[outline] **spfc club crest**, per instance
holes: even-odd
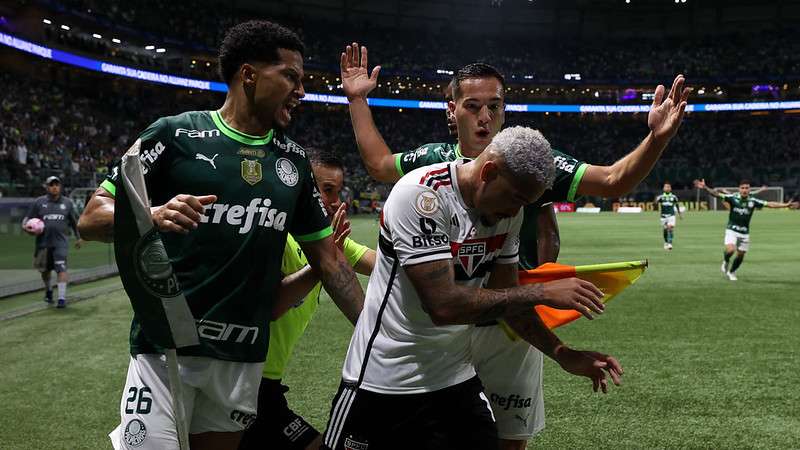
[[[245,181],[252,186],[261,181],[263,176],[262,170],[262,166],[260,162],[256,160],[252,160],[244,159],[241,163],[241,175],[244,180]]]

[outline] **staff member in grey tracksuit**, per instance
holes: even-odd
[[[78,215],[72,200],[61,195],[61,180],[55,176],[49,176],[45,183],[48,194],[35,199],[23,221],[23,228],[29,219],[38,218],[42,220],[45,225],[43,233],[36,236],[36,244],[34,256],[34,268],[40,271],[46,290],[45,302],[53,304],[53,295],[51,283],[51,271],[55,270],[57,274],[58,299],[57,307],[62,308],[66,306],[66,288],[68,280],[67,265],[68,241],[67,232],[70,228],[78,239],[75,246],[78,250],[82,243],[77,228]]]

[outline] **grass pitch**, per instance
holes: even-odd
[[[751,250],[738,273],[739,282],[729,282],[720,272],[725,213],[690,213],[677,225],[674,251],[663,251],[657,215],[559,215],[562,239],[561,262],[579,264],[648,258],[651,266],[638,283],[610,303],[605,315],[592,322],[581,319],[556,331],[561,338],[574,347],[600,350],[617,356],[625,368],[624,384],[604,396],[592,393],[589,381],[569,376],[548,360],[545,364],[544,381],[547,427],[528,448],[797,448],[800,444],[800,391],[796,387],[800,365],[800,275],[800,245],[795,238],[800,216],[796,211],[758,211],[752,221]],[[76,304],[64,310],[49,310],[0,323],[0,449],[82,449],[111,448],[105,435],[119,423],[119,403],[128,361],[127,339],[131,310],[124,294],[116,293]],[[331,399],[336,389],[352,327],[326,298],[295,352],[285,381],[291,406],[321,430],[325,424]],[[354,218],[354,238],[374,247],[377,230],[374,218]]]

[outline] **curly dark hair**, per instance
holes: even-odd
[[[456,72],[451,82],[453,93],[453,98],[457,99],[461,97],[460,87],[460,83],[467,79],[482,78],[496,78],[501,84],[504,92],[506,86],[504,77],[498,69],[486,63],[472,63],[463,67]]]
[[[254,62],[275,63],[280,60],[278,49],[284,49],[297,51],[303,54],[305,50],[305,46],[299,36],[293,31],[276,23],[260,20],[254,20],[241,23],[232,27],[227,31],[219,49],[219,74],[225,83],[230,84],[236,73],[244,63]]]
[[[338,155],[338,154],[331,150],[314,147],[307,147],[305,150],[308,156],[309,162],[313,165],[322,165],[340,169],[344,172],[344,164],[342,160]]]

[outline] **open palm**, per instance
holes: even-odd
[[[676,133],[683,119],[690,89],[685,87],[685,80],[683,75],[678,75],[674,81],[671,90],[665,97],[664,93],[665,89],[663,85],[658,85],[655,92],[653,102],[648,117],[648,126],[656,138],[660,138],[671,139]]]
[[[365,97],[376,87],[378,74],[380,70],[380,66],[374,67],[371,74],[368,71],[368,61],[367,48],[364,46],[361,47],[356,43],[347,46],[341,56],[340,64],[342,84],[345,95],[350,99],[358,97]]]

